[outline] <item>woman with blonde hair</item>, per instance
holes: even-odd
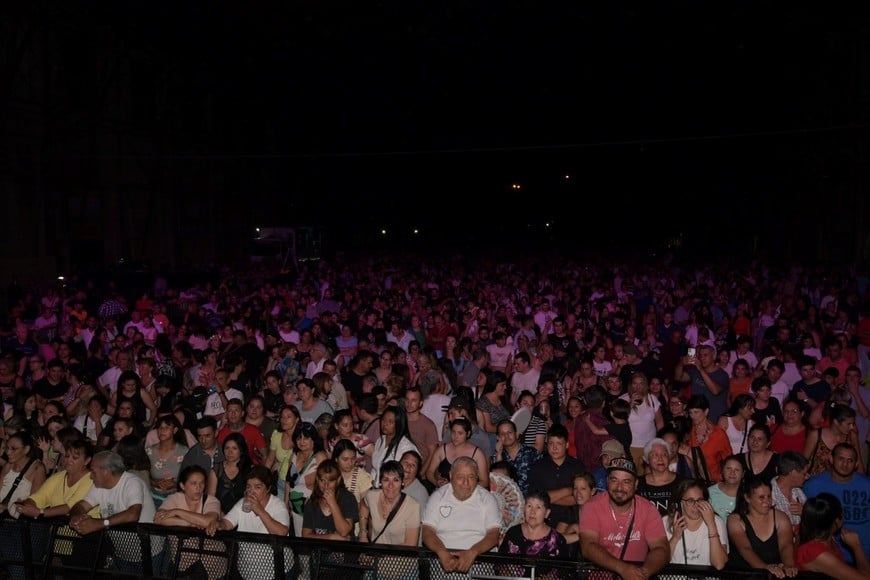
[[[645,374],[641,372],[636,372],[631,376],[627,393],[619,397],[631,404],[631,410],[628,421],[632,436],[630,451],[636,466],[640,469],[638,475],[642,475],[645,469],[643,460],[644,448],[648,442],[655,438],[657,430],[664,428],[664,420],[660,403],[657,397],[650,394],[648,380]]]

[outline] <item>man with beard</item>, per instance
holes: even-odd
[[[851,444],[842,442],[833,446],[831,468],[811,478],[804,484],[803,489],[809,499],[824,491],[831,493],[841,501],[843,508],[843,525],[859,535],[864,552],[870,551],[870,511],[867,498],[870,497],[870,477],[862,474],[858,471],[859,453]],[[856,553],[838,540],[834,540],[841,548],[847,563],[854,565]]]
[[[580,537],[580,547],[583,557],[600,567],[614,572],[624,579],[645,580],[659,572],[670,561],[670,549],[662,520],[657,509],[649,500],[635,495],[638,481],[636,468],[632,460],[627,458],[615,458],[607,469],[607,494],[598,494],[584,505],[579,521]]]

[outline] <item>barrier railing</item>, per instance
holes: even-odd
[[[422,548],[330,541],[238,532],[218,532],[213,538],[196,529],[140,524],[114,527],[88,536],[81,536],[69,528],[67,519],[33,520],[23,517],[18,520],[7,518],[0,520],[0,577],[25,580],[129,577],[163,579],[326,580],[536,580],[615,580],[617,576],[581,561],[511,557],[492,554],[481,555],[467,574],[445,573],[435,554]],[[669,565],[655,577],[661,580],[715,579],[767,580],[773,577],[765,570],[752,571],[718,570],[708,567]],[[798,576],[801,580],[826,578],[820,575],[803,573]]]

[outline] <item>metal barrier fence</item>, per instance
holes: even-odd
[[[159,579],[284,580],[534,580],[617,580],[616,576],[584,562],[551,559],[521,558],[487,554],[477,559],[469,574],[445,573],[435,555],[426,549],[297,538],[237,532],[219,532],[212,538],[193,528],[172,528],[146,524],[115,527],[84,537],[71,530],[66,519],[32,520],[23,517],[18,520],[8,518],[0,519],[0,578],[24,580],[130,577]],[[713,580],[737,578],[741,580],[767,580],[773,577],[765,570],[752,571],[718,570],[706,567],[670,565],[655,576],[660,580]],[[798,577],[802,580],[817,580],[826,576],[802,573]]]

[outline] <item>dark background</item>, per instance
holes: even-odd
[[[95,208],[97,229],[121,221],[109,244],[91,228],[59,222],[47,246],[71,245],[66,261],[76,265],[95,252],[110,260],[187,262],[220,261],[232,248],[247,247],[254,226],[311,226],[324,233],[323,250],[463,248],[510,244],[593,250],[651,251],[673,245],[701,253],[743,253],[795,257],[862,259],[866,237],[867,123],[870,104],[867,12],[763,2],[582,3],[578,2],[274,2],[26,2],[3,10],[3,135],[12,192],[47,196],[51,205]],[[177,240],[160,249],[137,229],[142,221],[165,219]],[[199,209],[179,209],[171,217],[135,205],[175,206],[185,194],[199,199]],[[202,216],[219,226],[191,225]],[[199,240],[212,240],[204,249],[191,250]]]

